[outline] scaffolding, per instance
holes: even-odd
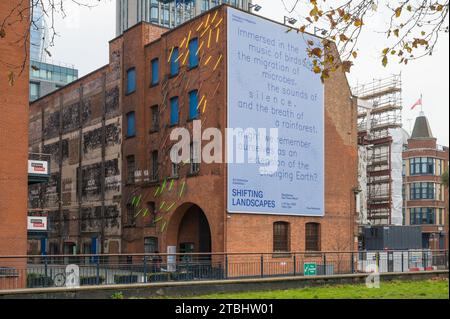
[[[399,156],[393,156],[393,146],[394,142],[393,136],[400,136],[392,133],[397,129],[401,129],[402,125],[401,113],[402,109],[401,84],[401,75],[394,75],[387,78],[375,80],[367,84],[359,85],[353,90],[353,94],[366,105],[371,105],[371,108],[358,106],[358,136],[360,160],[365,161],[365,165],[359,166],[366,171],[359,172],[360,179],[361,201],[365,201],[365,205],[361,207],[361,222],[376,225],[393,225],[393,210],[395,206],[393,200],[396,196],[395,192],[402,192],[397,187],[393,188],[397,176],[393,176],[393,168],[401,168],[402,163],[392,163],[394,157],[397,162]],[[398,224],[398,216],[396,216],[394,224]]]

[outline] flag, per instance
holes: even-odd
[[[422,96],[417,102],[412,105],[411,110],[413,110],[416,106],[421,105],[422,107]]]

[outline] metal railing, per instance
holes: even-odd
[[[141,254],[117,255],[113,254],[101,255],[44,255],[22,256],[0,256],[0,290],[28,288],[63,287],[69,286],[72,279],[70,271],[74,266],[78,268],[77,281],[80,286],[93,285],[131,284],[180,281],[219,280],[254,278],[263,278],[283,276],[310,276],[351,274],[372,272],[376,268],[380,273],[389,272],[404,272],[448,269],[448,250],[418,250],[388,251],[333,252],[220,253],[186,254]]]

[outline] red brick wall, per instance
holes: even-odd
[[[27,171],[28,149],[28,127],[29,65],[25,53],[28,49],[28,43],[24,44],[23,37],[27,34],[28,20],[28,13],[25,2],[20,6],[21,0],[0,1],[0,24],[15,7],[23,11],[24,16],[22,22],[18,18],[18,10],[14,11],[11,21],[18,21],[10,25],[6,22],[5,27],[6,36],[0,39],[0,177],[0,255],[26,255],[27,221]],[[10,71],[14,72],[14,83],[11,87],[8,79],[8,75]],[[24,268],[25,260],[16,262],[14,266]],[[8,265],[8,261],[0,259],[0,267]],[[23,72],[19,75],[21,67],[25,61]],[[24,281],[18,283],[19,288]]]
[[[168,151],[173,143],[167,140],[172,129],[169,125],[170,118],[169,99],[174,96],[180,96],[180,126],[192,129],[192,122],[187,121],[188,107],[188,91],[198,88],[200,98],[205,94],[208,101],[207,111],[201,115],[202,127],[217,127],[222,129],[226,128],[226,62],[221,63],[213,72],[214,60],[223,53],[223,61],[226,61],[226,9],[221,7],[215,21],[222,21],[220,41],[215,43],[215,33],[212,46],[201,51],[199,68],[188,70],[186,65],[181,66],[180,74],[174,78],[167,78],[169,71],[168,57],[173,46],[178,46],[191,35],[191,39],[200,35],[201,31],[196,31],[197,27],[208,18],[208,13],[197,18],[172,31],[163,34],[161,38],[145,47],[145,57],[141,53],[140,35],[148,26],[139,26],[124,35],[125,48],[124,75],[128,67],[135,66],[138,71],[138,91],[128,96],[124,96],[124,113],[135,109],[137,122],[137,137],[123,140],[123,157],[135,154],[138,170],[149,170],[151,166],[151,150],[159,150],[159,183],[139,183],[125,186],[124,193],[125,200],[132,198],[132,194],[143,194],[142,202],[155,201],[158,209],[162,204],[167,225],[161,235],[161,221],[157,227],[147,227],[138,219],[135,226],[124,230],[125,252],[143,252],[143,236],[160,236],[160,250],[165,253],[167,245],[178,245],[177,235],[182,217],[191,203],[198,205],[206,215],[211,228],[213,252],[272,251],[272,230],[274,221],[287,221],[291,223],[291,250],[304,251],[304,224],[311,221],[321,223],[322,250],[352,250],[356,248],[355,237],[356,232],[354,195],[353,190],[357,185],[357,150],[356,109],[350,98],[351,94],[344,73],[338,72],[326,82],[325,95],[325,168],[326,172],[325,189],[325,218],[313,218],[262,215],[226,214],[226,164],[200,164],[200,174],[192,177],[188,175],[189,164],[182,166],[172,189],[155,198],[154,194],[157,188],[162,186],[164,177],[170,176],[171,164]],[[160,84],[150,88],[150,61],[156,57],[160,58]],[[160,127],[159,132],[151,133],[151,113],[149,108],[154,105],[159,105]],[[209,56],[213,57],[206,67],[204,63]],[[184,183],[184,195],[178,196]],[[194,232],[194,228],[186,230]],[[187,51],[183,48],[180,53]]]

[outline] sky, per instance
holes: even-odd
[[[348,76],[349,82],[352,87],[356,85],[392,75],[401,73],[403,110],[402,114],[403,126],[408,132],[413,128],[415,118],[420,114],[420,107],[410,110],[411,106],[423,95],[423,110],[429,121],[433,134],[438,140],[438,144],[449,146],[449,34],[442,34],[432,56],[428,56],[411,62],[406,66],[394,62],[385,67],[381,65],[380,53],[386,45],[386,38],[378,32],[386,22],[380,18],[366,25],[367,29],[360,39],[358,57]],[[103,0],[99,2],[92,1],[96,6],[92,8],[80,7],[67,0],[66,7],[66,18],[56,18],[56,28],[58,35],[55,41],[55,45],[51,50],[54,61],[72,64],[79,70],[80,77],[108,63],[108,42],[115,37],[115,0]],[[276,21],[283,22],[285,15],[298,18],[296,13],[289,14],[284,7],[290,9],[296,0],[255,0],[262,8],[257,14]]]

